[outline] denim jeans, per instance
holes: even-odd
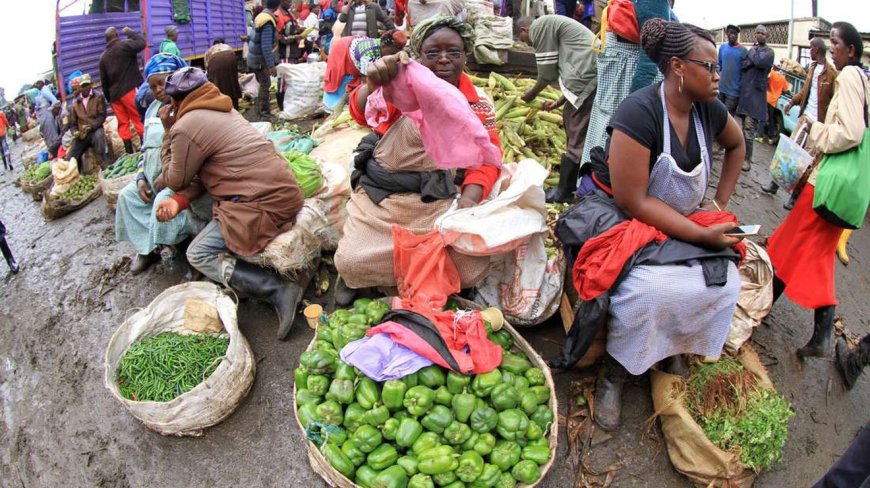
[[[212,219],[205,227],[193,240],[187,250],[187,257],[190,265],[214,281],[228,286],[235,267],[236,259],[229,250],[222,234],[219,222]]]

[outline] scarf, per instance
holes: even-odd
[[[186,114],[194,110],[211,110],[221,112],[230,112],[233,108],[231,99],[227,96],[222,94],[214,84],[208,82],[188,94],[180,103],[177,115],[177,120],[179,120]]]

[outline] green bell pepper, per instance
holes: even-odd
[[[480,454],[474,451],[467,451],[462,453],[459,459],[459,464],[456,470],[457,477],[462,481],[466,483],[470,483],[478,479],[482,473],[484,468],[484,461]]]
[[[366,454],[361,451],[356,445],[352,439],[349,439],[341,445],[341,450],[343,454],[348,457],[354,465],[358,467],[364,463],[366,458]]]
[[[395,441],[400,424],[400,420],[393,418],[389,418],[380,429],[384,438],[391,441]]]
[[[363,408],[368,410],[373,408],[378,403],[380,396],[377,383],[365,376],[362,376],[356,387],[356,400]]]
[[[467,441],[472,436],[472,430],[467,424],[456,421],[454,421],[443,431],[443,436],[448,443],[452,445],[460,445]]]
[[[413,418],[407,411],[403,410],[396,412],[393,414],[393,418],[394,418],[400,421],[406,418]]]
[[[390,417],[390,413],[386,406],[381,405],[377,407],[366,412],[364,420],[368,425],[375,427],[379,427],[385,424],[385,423]]]
[[[529,382],[530,386],[534,386],[545,385],[546,379],[543,370],[537,367],[532,367],[525,371],[524,376]]]
[[[322,397],[306,389],[298,389],[296,393],[296,402],[297,408],[310,403],[316,405],[323,401]]]
[[[381,402],[392,411],[400,410],[403,406],[403,401],[408,388],[404,382],[399,380],[389,380],[384,383],[381,394]]]
[[[453,371],[448,371],[446,379],[446,387],[450,393],[455,395],[463,392],[471,383],[472,377],[457,373]]]
[[[425,450],[418,455],[418,470],[424,474],[435,475],[454,471],[458,466],[458,462],[456,458],[453,449],[448,446],[440,446]]]
[[[307,380],[311,373],[303,366],[301,365],[294,369],[294,383],[297,388],[307,388]]]
[[[339,359],[336,363],[335,375],[334,376],[335,379],[350,380],[355,380],[356,376],[356,372],[353,366]]]
[[[437,486],[441,487],[445,487],[458,480],[455,473],[452,470],[447,472],[438,474],[432,476],[434,482]]]
[[[423,426],[416,419],[410,418],[405,418],[400,421],[395,440],[397,445],[401,447],[408,448],[414,445],[414,444],[423,432]]]
[[[517,375],[524,375],[525,372],[532,367],[530,361],[523,355],[507,352],[503,354],[500,369],[510,372]]]
[[[499,440],[496,444],[490,456],[490,463],[497,465],[501,471],[506,471],[515,465],[521,459],[521,448],[516,442],[505,440]]]
[[[317,328],[317,337],[318,341],[323,341],[332,344],[334,340],[334,329],[320,324]]]
[[[538,405],[529,419],[539,425],[545,434],[554,421],[554,415],[552,409],[547,405]]]
[[[339,309],[330,314],[328,319],[331,327],[345,323],[347,319],[351,314],[350,310],[344,309]]]
[[[340,446],[349,438],[348,434],[346,430],[340,427],[335,427],[326,432],[326,442],[339,446]]]
[[[402,467],[405,471],[408,476],[412,476],[418,473],[417,466],[418,462],[415,456],[410,455],[406,455],[401,457],[397,460],[396,464]]]
[[[365,308],[365,314],[370,325],[379,325],[383,321],[383,317],[390,309],[389,305],[382,301],[378,300],[372,302]]]
[[[417,372],[407,375],[401,379],[409,388],[419,385],[419,376]]]
[[[462,452],[472,450],[474,445],[478,441],[480,434],[476,432],[472,432],[471,436],[462,444],[459,448]]]
[[[332,342],[328,342],[324,340],[318,339],[315,343],[315,349],[320,351],[329,352],[337,355],[337,350]]]
[[[333,379],[330,385],[329,390],[326,394],[326,399],[334,400],[342,404],[348,405],[354,402],[354,384],[353,380],[349,380]]]
[[[367,465],[361,465],[356,471],[354,480],[355,484],[356,484],[363,488],[371,488],[373,480],[379,473]]]
[[[473,430],[480,433],[486,433],[496,428],[498,423],[498,413],[490,407],[486,406],[482,408],[476,408],[472,413],[470,417],[470,425]]]
[[[547,447],[549,450],[549,439],[546,437],[542,437],[542,438],[535,440],[530,441],[528,444],[530,446],[540,446]]]
[[[435,488],[434,482],[431,476],[419,473],[412,476],[409,481],[407,488]]]
[[[344,416],[343,425],[348,432],[355,432],[361,425],[365,424],[365,415],[367,411],[364,409],[357,403],[352,403],[345,409]]]
[[[485,464],[481,475],[469,486],[472,488],[491,488],[498,482],[501,472],[499,468],[492,464]]]
[[[501,346],[504,351],[509,351],[513,344],[513,339],[510,333],[503,329],[489,334],[488,338],[493,342]]]
[[[465,483],[460,480],[457,480],[453,482],[444,486],[443,488],[466,488],[466,487]]]
[[[472,382],[472,392],[479,397],[485,397],[489,396],[494,387],[502,382],[502,374],[500,370],[496,368],[492,372],[477,375]]]
[[[537,423],[533,422],[529,422],[529,426],[525,434],[525,438],[530,441],[540,439],[544,434],[543,430]]]
[[[528,460],[522,460],[513,467],[511,473],[516,480],[522,483],[529,484],[535,483],[541,476],[541,472],[538,466],[535,462]]]
[[[300,356],[300,364],[304,366],[311,374],[330,374],[334,372],[337,359],[337,355],[334,353],[329,351],[313,350],[303,352]]]
[[[321,447],[321,451],[332,467],[346,477],[350,478],[354,473],[355,467],[352,461],[344,454],[340,448],[332,444],[327,443]]]
[[[334,335],[334,346],[339,351],[351,342],[364,338],[367,331],[367,326],[364,324],[359,324],[351,321],[339,327]]]
[[[419,417],[423,415],[433,407],[435,395],[435,391],[425,386],[419,385],[410,388],[405,395],[403,404],[407,410],[412,416]]]
[[[417,372],[419,383],[430,388],[435,389],[446,384],[446,376],[443,369],[437,365],[432,365],[421,369]]]
[[[427,450],[439,446],[440,442],[440,438],[437,434],[430,432],[425,432],[419,436],[412,446],[413,453],[419,458],[422,453]]]
[[[532,461],[539,465],[545,465],[550,459],[550,451],[549,447],[539,446],[527,446],[522,449],[522,459]]]
[[[513,385],[516,379],[516,375],[510,372],[503,370],[502,373],[502,378],[503,382],[508,384]]]
[[[497,431],[501,438],[508,440],[516,440],[524,438],[529,425],[529,420],[525,413],[517,409],[508,409],[498,414],[498,418]]]
[[[490,397],[492,404],[497,410],[501,411],[515,408],[519,401],[519,395],[514,387],[511,384],[503,383],[496,386],[492,391]]]
[[[307,379],[306,388],[311,392],[316,395],[321,396],[325,395],[329,389],[330,385],[330,381],[328,377],[324,375],[309,375]]]
[[[368,325],[368,320],[365,313],[357,313],[348,317],[346,325],[357,325],[364,326]]]
[[[510,472],[504,472],[499,475],[499,479],[494,488],[514,488],[518,484]]]
[[[528,379],[523,376],[517,376],[514,380],[513,385],[517,392],[521,394],[525,391],[531,386]]]
[[[369,425],[362,425],[356,430],[351,438],[359,450],[367,454],[372,452],[383,443],[383,438],[381,432],[376,428]],[[376,469],[384,469],[373,466]]]
[[[449,407],[452,405],[452,399],[454,395],[444,386],[442,385],[435,390],[435,403]]]
[[[317,406],[317,418],[321,423],[335,425],[342,425],[343,419],[343,410],[340,404],[333,400],[327,400]]]
[[[452,402],[453,412],[457,420],[461,422],[468,422],[469,419],[474,410],[477,403],[477,397],[470,393],[461,393],[454,395]]]
[[[378,474],[373,481],[371,488],[406,488],[408,481],[408,476],[403,468],[397,465],[393,465],[385,469]]]
[[[394,446],[390,444],[382,444],[368,454],[366,461],[369,466],[376,470],[382,470],[390,466],[394,465],[399,457],[398,452]]]
[[[369,298],[359,298],[353,301],[353,309],[357,314],[364,313],[369,304],[373,302],[373,300]]]
[[[300,406],[297,411],[298,418],[300,423],[304,429],[307,429],[311,423],[317,421],[318,417],[317,410],[317,405],[312,403],[307,403]]]
[[[450,409],[442,405],[435,405],[421,421],[422,426],[430,431],[441,435],[447,427],[453,422],[454,418],[453,414]]]
[[[544,404],[549,401],[551,392],[550,387],[546,386],[533,386],[528,389],[527,394],[534,396],[538,404]]]
[[[536,397],[528,392],[528,388],[524,393],[520,400],[519,408],[529,415],[533,414],[535,410],[539,404]]]
[[[494,435],[489,433],[485,433],[480,435],[478,439],[475,443],[472,449],[479,454],[483,456],[489,455],[493,450],[497,441]]]

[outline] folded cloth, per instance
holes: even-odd
[[[376,334],[347,344],[340,352],[340,356],[343,361],[354,366],[372,380],[379,382],[401,378],[414,373],[423,368],[432,365],[433,362],[410,349],[393,341],[388,334]]]
[[[470,106],[467,99],[458,89],[434,75],[432,71],[415,61],[401,67],[395,79],[389,84],[378,89],[369,96],[365,113],[368,124],[372,127],[377,127],[389,119],[388,101],[416,124],[420,131],[425,150],[437,167],[444,169],[463,168],[475,168],[485,163],[497,166],[501,166],[501,153],[499,148],[493,144],[487,131]]]

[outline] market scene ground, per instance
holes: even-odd
[[[17,325],[0,328],[0,378],[3,412],[0,442],[4,446],[0,474],[4,486],[223,486],[285,486],[288,482],[311,486],[327,486],[308,466],[306,447],[293,415],[293,371],[313,335],[300,313],[288,342],[274,340],[274,312],[261,304],[243,303],[239,310],[239,324],[257,357],[257,376],[250,394],[233,415],[200,438],[165,438],[146,429],[110,396],[104,385],[103,355],[110,336],[126,315],[146,304],[168,287],[182,282],[179,276],[157,269],[139,276],[129,277],[129,248],[114,241],[113,213],[100,201],[56,222],[44,222],[38,206],[6,176],[0,184],[0,199],[5,202],[4,214],[16,217],[8,238],[23,269],[17,276],[5,271],[0,283],[0,323]],[[806,486],[822,475],[843,452],[866,420],[870,391],[866,377],[851,391],[845,391],[832,360],[800,362],[793,351],[807,340],[808,311],[784,301],[751,338],[778,389],[797,412],[790,425],[782,462],[759,477],[756,487]],[[693,486],[672,468],[659,429],[648,421],[653,413],[648,380],[645,376],[627,385],[622,426],[609,440],[592,447],[584,461],[590,473],[614,469],[613,486]],[[849,243],[850,265],[835,267],[841,316],[851,331],[867,331],[870,316],[868,266],[870,243],[867,233],[857,232]],[[742,176],[734,198],[734,211],[768,231],[784,218],[783,197],[770,198],[757,190],[769,178],[764,167]],[[557,461],[540,487],[572,487],[579,468],[577,460],[568,458],[565,429],[560,425]],[[522,333],[545,359],[557,356],[565,335],[560,319]],[[561,416],[567,413],[571,383],[595,375],[595,367],[555,376]],[[759,159],[773,155],[771,147],[760,149]]]

